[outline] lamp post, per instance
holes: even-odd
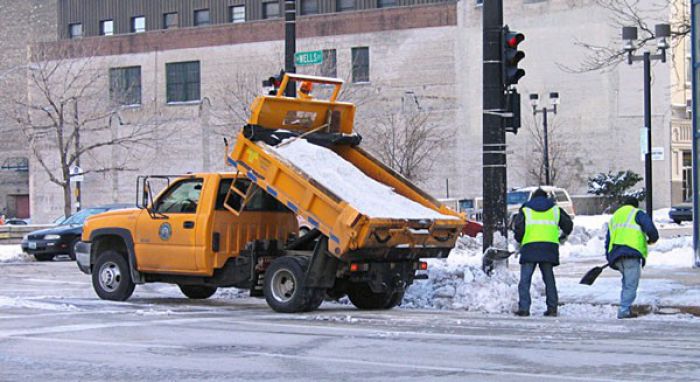
[[[555,114],[557,113],[557,106],[559,103],[559,96],[558,92],[549,92],[549,102],[552,108],[548,108],[545,104],[541,109],[538,109],[539,103],[539,96],[536,92],[529,95],[530,101],[533,111],[534,118],[539,113],[543,114],[543,126],[544,138],[543,159],[545,170],[545,185],[551,185],[549,152],[548,135],[548,112]]]
[[[640,56],[633,53],[639,48],[634,45],[638,37],[636,27],[622,27],[622,38],[624,41],[624,49],[628,55],[628,64],[638,61],[643,61],[644,65],[644,127],[646,131],[645,172],[646,211],[649,216],[653,219],[652,196],[652,183],[651,142],[652,138],[651,129],[651,60],[659,60],[664,63],[666,62],[666,51],[669,47],[667,40],[670,35],[670,24],[657,24],[655,27],[655,37],[657,40],[657,53],[652,55],[648,50],[644,51]]]

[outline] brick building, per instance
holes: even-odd
[[[106,148],[80,164],[87,170],[92,166],[123,167],[119,170],[86,175],[83,190],[84,205],[133,200],[136,174],[224,170],[222,137],[232,137],[243,122],[246,104],[259,89],[260,80],[279,70],[283,62],[283,23],[278,17],[283,2],[218,0],[180,1],[65,1],[58,1],[55,43],[33,45],[33,51],[47,48],[70,52],[73,45],[91,46],[89,50],[73,50],[71,60],[91,60],[91,68],[105,73],[105,80],[95,83],[102,101],[123,103],[110,123],[109,132],[118,136],[125,125],[147,120],[156,127],[155,140],[144,148]],[[359,119],[365,132],[386,115],[403,112],[409,105],[429,113],[431,124],[450,132],[454,138],[434,153],[436,163],[421,183],[430,193],[444,198],[448,179],[450,196],[477,196],[481,191],[481,6],[472,1],[298,0],[297,50],[323,50],[325,63],[320,67],[304,67],[299,70],[338,76],[348,81],[348,97],[359,102]],[[609,15],[593,1],[512,1],[506,1],[505,18],[512,28],[526,33],[524,67],[528,73],[518,86],[523,96],[523,128],[517,136],[508,136],[509,186],[523,186],[535,183],[529,172],[536,146],[527,130],[539,128],[541,122],[532,120],[526,94],[557,91],[562,99],[558,114],[549,121],[558,131],[554,138],[564,150],[559,183],[574,193],[585,193],[585,178],[601,171],[630,169],[643,174],[638,137],[642,119],[641,68],[622,66],[603,72],[572,73],[561,68],[577,66],[586,53],[573,43],[580,39],[603,45],[619,40],[619,31],[608,26]],[[658,65],[655,70],[653,117],[655,145],[670,149],[669,69]],[[32,171],[31,186],[43,192],[32,194],[32,211],[38,220],[60,215],[62,200],[60,188],[49,186],[42,171]],[[670,162],[668,158],[654,163],[656,206],[670,203]]]

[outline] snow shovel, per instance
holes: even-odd
[[[602,266],[597,266],[591,269],[584,275],[580,281],[580,284],[588,285],[592,285],[604,269],[610,265],[606,264]]]
[[[517,253],[520,251],[515,251],[511,252],[506,250],[498,249],[492,247],[487,249],[484,253],[482,260],[482,269],[486,274],[490,276],[493,270],[493,265],[494,261],[500,261],[504,260],[508,258],[512,255]]]

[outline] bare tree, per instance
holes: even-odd
[[[450,129],[436,126],[433,122],[433,118],[430,112],[418,109],[411,109],[392,113],[388,113],[371,121],[372,129],[366,129],[365,134],[368,139],[369,151],[373,153],[384,163],[411,181],[425,181],[436,161],[436,147],[443,148],[448,145],[454,134]]]
[[[573,155],[576,151],[574,146],[564,139],[562,127],[557,120],[549,121],[547,137],[549,160],[550,182],[555,185],[566,186],[577,175],[572,173],[578,170],[577,159]],[[543,128],[539,125],[537,119],[531,119],[523,120],[526,134],[528,135],[528,149],[519,151],[519,162],[525,163],[524,174],[528,185],[544,185],[546,181],[546,169],[544,157],[545,139]]]
[[[661,23],[671,23],[671,43],[674,47],[682,41],[683,37],[690,35],[690,17],[687,3],[682,1],[660,0],[653,3],[643,2],[639,0],[595,0],[596,5],[609,12],[609,25],[619,31],[624,26],[633,26],[639,29],[639,38],[634,48],[638,49],[656,41],[654,25]],[[582,40],[578,40],[574,43],[586,50],[586,55],[582,61],[573,66],[558,64],[563,69],[570,72],[583,72],[609,69],[626,60],[626,53],[623,48],[622,39],[614,40],[604,44],[597,44]]]
[[[26,94],[20,90],[9,96],[9,101],[15,105],[13,119],[17,128],[26,140],[30,154],[52,183],[62,188],[64,201],[64,213],[68,216],[72,212],[70,170],[74,166],[85,165],[80,175],[126,170],[127,155],[123,156],[123,163],[100,163],[100,158],[104,156],[100,150],[107,148],[128,148],[138,145],[146,145],[154,130],[153,121],[126,122],[118,115],[121,107],[118,102],[113,102],[105,89],[109,89],[109,72],[97,58],[83,54],[96,47],[82,46],[76,43],[70,50],[59,47],[53,48],[41,46],[33,50],[27,72],[28,88]],[[116,123],[120,128],[115,131]]]

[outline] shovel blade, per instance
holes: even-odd
[[[592,285],[601,273],[605,267],[606,266],[598,266],[591,269],[584,275],[580,281],[580,284],[587,285]]]

